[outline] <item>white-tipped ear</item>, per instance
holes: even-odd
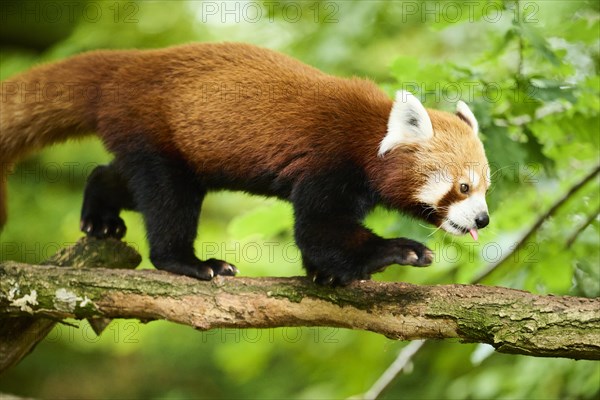
[[[479,133],[478,127],[478,123],[474,115],[467,105],[467,104],[460,100],[459,100],[457,104],[456,115],[469,125],[470,125],[476,135]]]
[[[422,103],[411,93],[407,91],[401,90],[396,93],[396,97],[388,121],[388,130],[380,145],[378,153],[380,157],[400,144],[417,143],[430,139],[433,135],[433,130],[430,118]]]

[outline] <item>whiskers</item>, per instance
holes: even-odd
[[[447,212],[449,207],[447,206],[440,206],[442,207],[432,208],[424,215],[424,219],[428,219],[434,212]],[[426,229],[431,231],[431,233],[426,237],[430,237],[432,236],[437,232],[441,230],[442,230],[442,228],[441,223],[439,227],[432,228],[431,226],[427,226],[420,223],[419,224],[420,226]],[[445,237],[447,233],[448,232],[444,231],[444,239]],[[443,222],[444,222],[448,221],[445,218]]]
[[[431,231],[431,233],[427,235],[428,238],[432,236],[437,232],[442,229],[440,225],[439,227],[435,228],[429,228]]]

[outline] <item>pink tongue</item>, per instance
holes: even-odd
[[[476,241],[478,240],[478,232],[476,228],[473,228],[469,230],[469,232],[473,239]]]

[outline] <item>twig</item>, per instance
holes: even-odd
[[[524,42],[522,28],[520,0],[515,0],[515,8],[516,8],[515,12],[517,16],[517,20],[519,24],[519,31],[517,35],[518,47],[518,61],[516,74],[517,78],[517,83],[520,85],[523,79],[524,73],[523,75],[524,55]]]
[[[395,379],[410,363],[414,355],[425,345],[426,341],[424,340],[414,340],[402,349],[395,360],[373,385],[362,397],[364,400],[376,400],[383,392]]]
[[[565,246],[566,249],[569,249],[577,239],[582,232],[595,220],[600,213],[600,205],[599,205],[594,212],[589,215],[588,217],[576,230],[569,238],[566,243]]]

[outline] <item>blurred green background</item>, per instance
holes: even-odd
[[[437,253],[435,264],[426,270],[393,266],[373,279],[428,284],[468,283],[492,265],[498,267],[482,283],[527,290],[536,293],[596,297],[600,294],[599,189],[598,175],[569,196],[564,195],[599,164],[599,3],[595,1],[278,1],[274,2],[230,1],[109,1],[105,2],[3,1],[0,6],[0,78],[5,79],[34,65],[99,48],[154,48],[194,41],[245,41],[281,51],[334,75],[370,77],[391,94],[399,88],[414,90],[428,106],[452,111],[459,97],[469,103],[477,116],[493,172],[493,188],[489,194],[491,225],[481,232],[480,242],[448,235],[385,210],[375,210],[366,224],[384,237],[405,236],[426,242]],[[101,337],[96,337],[86,322],[58,326],[21,364],[0,377],[0,392],[44,398],[344,398],[366,392],[406,344],[374,334],[329,328],[298,328],[263,330],[221,330],[202,332],[165,322],[142,323],[122,320],[113,322]],[[382,397],[387,398],[497,398],[598,399],[600,395],[600,363],[495,354],[483,345],[446,341],[429,343]],[[9,222],[0,238],[0,260],[41,262],[59,248],[79,238],[78,221],[84,181],[93,167],[111,159],[95,138],[51,147],[22,162],[9,178]],[[303,274],[297,249],[293,246],[291,208],[282,202],[234,193],[209,194],[203,210],[196,251],[203,257],[222,257],[236,264],[244,276],[290,276]],[[128,229],[126,240],[148,255],[141,218],[136,213],[124,213]],[[147,258],[141,267],[152,268]],[[535,222],[549,212],[541,225]]]

